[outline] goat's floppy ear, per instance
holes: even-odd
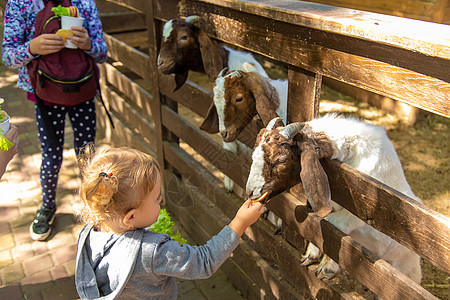
[[[186,81],[188,76],[188,72],[187,71],[182,74],[175,74],[175,80],[176,86],[174,90],[174,92],[178,90]]]
[[[279,100],[278,95],[276,91],[271,85],[267,84],[262,76],[255,72],[240,72],[243,74],[246,85],[252,93],[255,99],[256,110],[264,125],[267,125],[273,118],[278,117],[276,112],[276,108],[279,104]]]
[[[214,82],[223,67],[223,60],[212,41],[206,33],[202,30],[200,30],[198,35],[198,39],[204,68],[205,72],[208,76],[210,81]]]
[[[218,133],[219,131],[219,121],[217,111],[213,101],[202,124],[201,123],[200,129],[205,131],[211,134]]]
[[[325,217],[332,211],[330,187],[327,176],[319,161],[319,153],[317,149],[317,145],[313,139],[306,138],[299,142],[298,144],[301,150],[301,169],[300,176],[306,196],[316,214],[321,217]]]

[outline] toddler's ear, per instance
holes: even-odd
[[[135,219],[135,215],[136,209],[131,209],[123,218],[123,223],[131,227],[134,227]]]

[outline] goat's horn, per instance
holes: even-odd
[[[280,117],[276,117],[274,118],[270,121],[266,127],[266,129],[270,130],[274,129],[275,126],[278,121],[282,121],[282,118]]]
[[[228,71],[228,67],[226,67],[222,69],[219,74],[218,77],[223,77],[226,73]]]
[[[291,139],[296,134],[302,130],[305,125],[305,123],[297,122],[289,124],[286,126],[281,130],[280,129],[280,134],[287,138],[287,139]]]
[[[205,25],[205,22],[203,18],[197,15],[193,15],[185,18],[185,20],[186,22],[195,26],[198,28],[203,29]]]

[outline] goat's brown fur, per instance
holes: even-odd
[[[270,191],[270,196],[272,197],[300,182],[299,176],[301,168],[299,158],[299,149],[296,142],[291,139],[287,139],[279,133],[279,130],[273,130],[271,131],[263,128],[258,135],[255,145],[261,145],[264,155],[264,160],[266,164],[263,170],[263,174],[266,184],[261,192]]]
[[[176,86],[175,90],[181,87],[185,82],[187,78],[189,70],[207,74],[211,81],[214,81],[222,68],[226,66],[228,59],[228,52],[220,45],[210,39],[206,33],[196,26],[196,22],[192,24],[180,18],[172,19],[172,24],[173,30],[166,40],[162,39],[161,44],[158,61],[158,68],[161,73],[166,74],[175,74]]]
[[[323,217],[329,214],[332,210],[331,203],[331,194],[327,176],[318,159],[325,158],[331,158],[333,154],[332,143],[324,133],[313,133],[310,126],[306,125],[295,137],[289,139],[280,134],[281,127],[273,130],[262,129],[258,135],[255,146],[261,145],[264,155],[264,161],[263,176],[266,183],[262,192],[271,191],[271,197],[301,182],[305,191],[305,193],[312,207],[319,216]]]
[[[224,96],[225,100],[224,123],[227,131],[222,134],[224,141],[229,142],[234,141],[242,130],[250,123],[254,116],[259,115],[264,125],[267,125],[277,115],[276,111],[280,101],[276,89],[272,86],[266,83],[260,75],[254,72],[232,71],[225,74]],[[200,128],[210,133],[214,133],[218,132],[219,124],[218,126],[219,118],[213,102],[204,121]],[[236,72],[237,76],[226,76],[232,72]]]

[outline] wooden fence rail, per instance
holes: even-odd
[[[159,74],[155,65],[163,23],[171,18],[196,14],[205,18],[208,34],[213,38],[259,54],[286,66],[289,83],[288,121],[305,121],[317,116],[322,76],[330,77],[398,100],[449,118],[450,72],[450,26],[385,16],[301,1],[165,0],[115,0],[110,2],[132,10],[121,15],[115,14],[117,24],[136,14],[134,26],[139,29],[120,31],[116,25],[104,24],[112,30],[106,36],[111,62],[102,66],[102,90],[117,124],[113,132],[105,121],[100,121],[100,127],[110,134],[113,142],[119,145],[131,145],[155,155],[164,168],[166,205],[197,242],[204,242],[230,220],[242,202],[242,198],[223,189],[219,177],[226,174],[241,188],[245,187],[250,165],[249,158],[228,152],[211,136],[201,131],[179,111],[188,109],[203,119],[212,100],[211,92],[189,81],[179,90],[173,93],[174,83],[172,77]],[[301,236],[314,243],[361,283],[385,299],[434,299],[433,295],[324,220],[320,219],[306,208],[306,198],[299,186],[270,202],[268,207],[283,219],[283,236],[273,234],[273,225],[262,219],[246,232],[239,247],[222,268],[247,299],[289,299],[315,297],[325,299],[351,298],[340,286],[320,280],[298,262],[305,246]],[[364,221],[412,250],[441,270],[450,273],[450,219],[342,163],[335,161],[323,161],[323,165],[329,178],[333,199]],[[261,124],[254,120],[238,138],[251,148]],[[148,51],[144,53],[138,49],[137,41],[142,41]]]

